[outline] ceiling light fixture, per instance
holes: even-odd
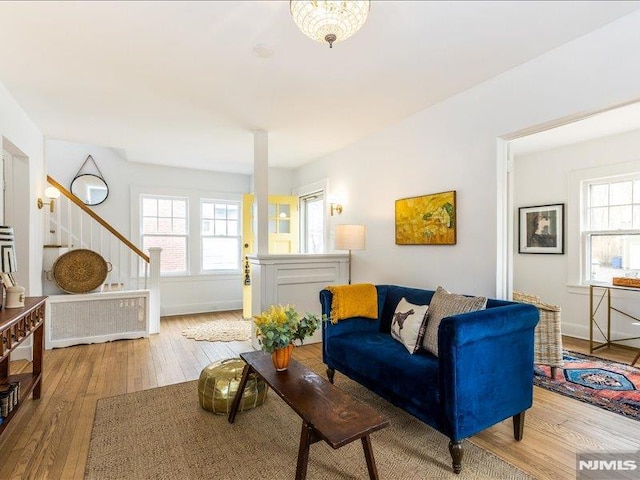
[[[267,45],[261,44],[257,45],[253,48],[254,55],[261,58],[269,58],[273,56],[273,48]]]
[[[290,0],[290,7],[291,16],[298,27],[307,36],[319,42],[328,42],[331,49],[334,42],[340,42],[352,36],[365,24],[370,8],[370,0]]]

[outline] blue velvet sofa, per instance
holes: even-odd
[[[485,310],[443,318],[438,331],[438,357],[426,352],[410,354],[404,345],[392,338],[390,331],[392,318],[398,302],[404,297],[413,304],[429,304],[435,291],[388,285],[376,286],[378,301],[378,320],[357,317],[341,320],[335,324],[323,322],[323,357],[329,379],[333,383],[336,370],[362,385],[436,429],[450,438],[449,447],[454,472],[460,473],[463,454],[462,440],[512,416],[515,440],[521,440],[524,426],[524,412],[532,406],[534,330],[539,318],[538,310],[532,305],[489,299]],[[321,290],[320,297],[323,314],[330,316],[332,295],[328,290]]]

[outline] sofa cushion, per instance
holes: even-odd
[[[440,408],[436,408],[439,397],[438,378],[438,358],[423,351],[414,355],[408,355],[404,346],[390,337],[389,333],[377,332],[353,332],[332,337],[330,357],[325,359],[326,363],[375,392],[396,404],[409,403],[416,405],[437,417]]]
[[[395,339],[403,344],[411,354],[415,353],[421,346],[421,342],[426,328],[426,316],[428,309],[428,305],[417,305],[409,302],[403,297],[398,304],[394,313],[391,326],[391,336]]]
[[[443,318],[459,314],[482,310],[486,308],[487,298],[483,297],[469,297],[462,295],[451,293],[439,286],[433,296],[429,305],[428,318],[424,338],[422,344],[423,348],[434,355],[438,356],[438,332],[440,324]]]

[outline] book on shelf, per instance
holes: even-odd
[[[0,384],[0,417],[7,417],[18,403],[20,390],[20,382],[11,382],[13,383]]]

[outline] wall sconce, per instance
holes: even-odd
[[[37,205],[39,209],[43,209],[44,205],[49,205],[51,214],[54,210],[55,199],[59,198],[61,194],[57,188],[53,187],[47,187],[44,192],[45,197],[49,199],[49,202],[44,202],[39,196],[37,200]]]
[[[333,216],[335,215],[333,214],[341,214],[343,210],[343,206],[340,204],[334,203],[330,203],[330,215]]]

